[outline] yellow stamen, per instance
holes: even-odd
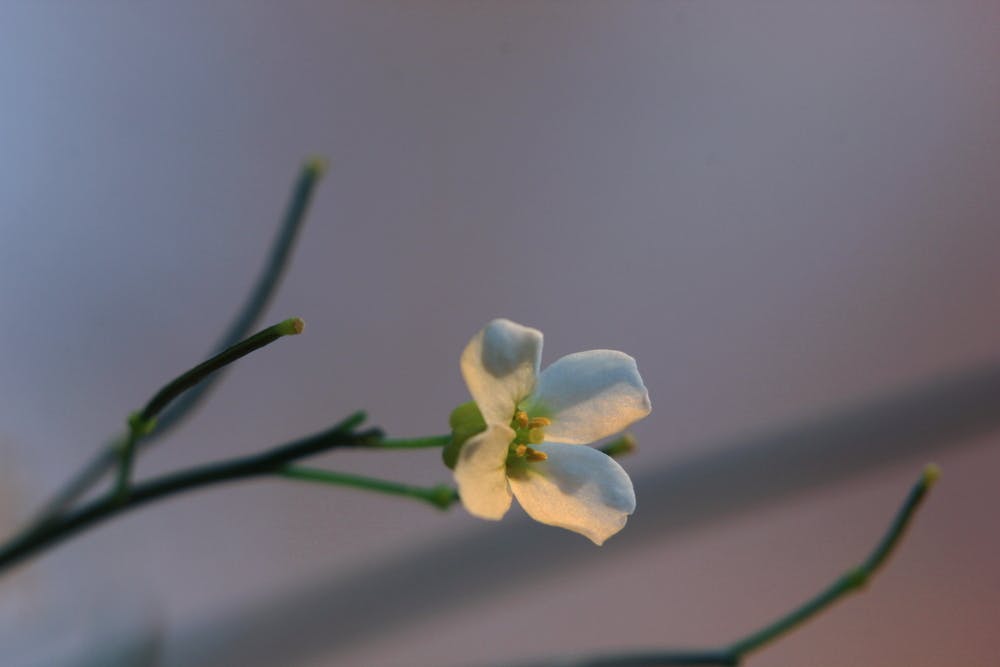
[[[530,448],[524,444],[519,444],[515,449],[515,454],[520,457],[524,457],[528,452]]]
[[[526,460],[530,462],[538,462],[547,460],[548,457],[546,453],[542,452],[529,448],[526,456]]]
[[[539,427],[529,429],[527,436],[530,444],[540,444],[544,441],[545,435],[544,430]]]
[[[552,423],[550,419],[545,417],[536,417],[530,419],[527,424],[527,428],[543,428],[548,426]]]
[[[527,413],[523,411],[519,410],[515,412],[514,419],[519,428],[527,428],[530,422]]]

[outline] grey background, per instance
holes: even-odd
[[[987,428],[844,478],[740,512],[689,511],[702,519],[676,529],[686,509],[669,503],[668,471],[717,453],[723,461],[747,438],[996,362],[1000,346],[997,281],[1000,276],[1000,10],[995,3],[629,2],[369,2],[5,3],[0,12],[0,526],[12,530],[164,381],[201,357],[240,302],[266,250],[299,162],[314,152],[332,161],[290,271],[267,318],[305,317],[307,333],[241,361],[197,417],[140,461],[141,475],[251,451],[324,427],[359,407],[395,436],[442,433],[450,409],[466,398],[456,363],[463,344],[490,318],[503,315],[546,332],[545,362],[578,350],[607,346],[637,357],[655,412],[635,428],[642,449],[624,463],[636,480],[639,508],[624,533],[599,550],[577,536],[533,527],[516,513],[498,527],[392,498],[283,482],[248,483],[152,506],[73,541],[0,582],[4,664],[46,664],[148,641],[162,665],[466,665],[617,648],[717,644],[747,632],[801,600],[866,553],[927,457],[937,458],[946,474],[899,554],[870,589],[749,661],[748,665],[991,665],[1000,595],[996,434]],[[328,465],[422,484],[448,480],[434,452],[331,455]],[[795,473],[763,461],[745,471],[793,484]]]

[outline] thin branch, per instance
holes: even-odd
[[[397,439],[385,439],[375,444],[374,447],[388,449],[409,449],[424,448],[443,447],[451,442],[453,437],[450,433],[445,435],[431,436],[415,438]]]
[[[929,489],[938,479],[940,472],[936,465],[928,465],[910,492],[887,531],[874,550],[863,563],[845,573],[826,589],[799,607],[762,629],[732,644],[728,650],[734,654],[741,657],[765,645],[797,627],[841,598],[864,587],[870,578],[893,552]]]
[[[421,487],[364,476],[300,466],[286,466],[278,472],[286,478],[337,486],[344,486],[413,498],[427,502],[441,509],[446,509],[459,500],[457,490],[446,485],[440,485],[433,487]],[[381,446],[378,442],[375,447]]]
[[[245,339],[234,344],[211,358],[189,370],[167,384],[155,394],[139,413],[139,420],[147,423],[158,419],[159,415],[168,405],[182,394],[208,378],[212,374],[241,358],[285,336],[301,334],[304,324],[300,318],[290,318],[269,327]]]
[[[266,262],[243,306],[214,347],[215,351],[221,351],[244,339],[257,325],[264,311],[271,301],[289,263],[295,243],[302,228],[317,185],[326,170],[325,161],[314,157],[302,165],[276,237],[270,248]],[[215,383],[210,380],[188,393],[160,418],[156,430],[142,444],[147,444],[163,435],[188,416]]]
[[[119,500],[123,500],[129,494],[129,484],[135,447],[138,441],[155,428],[158,416],[171,402],[218,371],[241,358],[286,336],[302,333],[304,325],[300,318],[290,318],[269,327],[230,347],[182,374],[168,383],[155,394],[142,409],[129,417],[128,424],[129,429],[118,452],[120,461],[116,489]]]
[[[266,263],[246,301],[214,348],[217,352],[226,349],[248,335],[271,300],[286,268],[317,184],[325,169],[322,160],[314,159],[305,163],[301,169],[278,233],[271,247]],[[49,520],[74,503],[98,483],[104,475],[118,463],[122,449],[130,447],[126,442],[132,435],[127,433],[115,438],[94,455],[55,495],[38,516],[37,521]],[[216,375],[187,393],[162,415],[155,430],[144,437],[136,439],[135,446],[146,447],[179,424],[194,410],[220,376]]]
[[[80,531],[102,521],[156,500],[200,487],[277,473],[291,462],[337,448],[369,446],[381,438],[381,432],[376,429],[359,432],[353,431],[364,419],[364,413],[357,413],[330,429],[253,455],[185,469],[133,485],[126,499],[120,502],[114,491],[43,523],[29,527],[0,547],[0,571],[59,543]]]
[[[723,648],[686,651],[649,652],[586,657],[576,659],[552,660],[520,667],[660,667],[688,665],[738,666],[747,655],[793,630],[846,595],[863,587],[894,551],[927,493],[940,476],[940,470],[932,464],[925,467],[920,478],[911,489],[888,529],[867,559],[860,565],[847,571],[832,584],[804,604],[761,629]]]

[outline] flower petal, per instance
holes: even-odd
[[[469,513],[482,519],[497,520],[502,518],[511,505],[511,492],[506,481],[506,459],[509,445],[515,435],[512,429],[504,425],[493,424],[488,426],[486,430],[472,437],[462,446],[455,466],[454,475],[463,505]]]
[[[631,481],[627,474],[615,460],[594,448],[556,443],[547,443],[535,447],[549,456],[546,461],[528,464],[525,471],[508,479],[513,494],[524,509],[534,519],[545,524],[565,528],[583,535],[599,545],[623,528],[629,515],[635,510],[635,496]]]
[[[650,413],[651,407],[648,393],[639,374],[635,360],[625,353],[611,350],[592,350],[564,356],[546,368],[539,377],[534,394],[529,398],[526,409],[531,416],[548,416],[553,422],[546,429],[546,441],[585,445],[618,432]]]
[[[542,343],[542,335],[540,331],[526,327],[505,319],[496,319],[491,322],[472,339],[463,352],[461,358],[461,370],[471,395],[478,406],[486,422],[508,425],[514,414],[517,403],[529,395],[534,388],[540,362]]]

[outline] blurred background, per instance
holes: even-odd
[[[239,362],[195,417],[141,457],[140,476],[258,450],[329,425],[359,407],[396,437],[443,433],[450,409],[466,399],[457,359],[466,341],[492,317],[505,316],[546,332],[545,365],[564,354],[603,346],[636,356],[655,410],[635,428],[641,450],[623,463],[635,480],[639,507],[625,531],[598,549],[578,535],[534,525],[517,510],[497,525],[396,498],[290,482],[260,481],[199,492],[145,508],[78,537],[0,580],[0,653],[4,665],[496,665],[540,657],[626,649],[720,645],[755,629],[804,599],[868,553],[926,460],[937,460],[945,474],[890,566],[866,590],[749,660],[748,665],[995,665],[1000,594],[1000,534],[997,530],[1000,400],[1000,10],[995,3],[756,2],[362,2],[6,3],[0,12],[0,418],[0,530],[11,532],[164,382],[203,357],[238,307],[262,264],[298,167],[312,153],[331,160],[290,269],[265,321],[303,316],[307,332]],[[423,484],[450,480],[435,451],[331,454],[323,465]]]

